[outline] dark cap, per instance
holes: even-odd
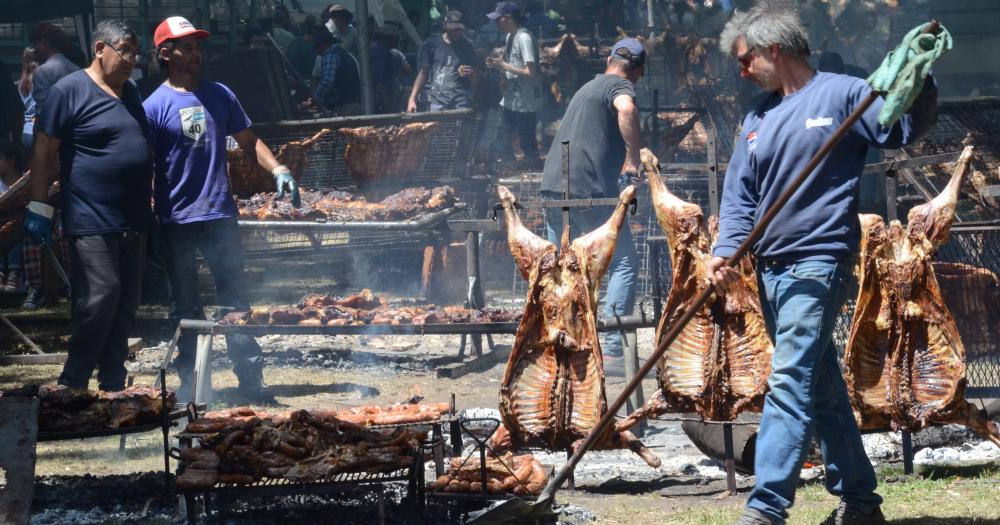
[[[487,14],[486,17],[492,20],[496,20],[505,15],[519,16],[521,12],[519,6],[514,2],[508,1],[504,1],[497,4],[493,12]]]
[[[465,28],[463,21],[462,23],[463,16],[461,12],[457,10],[451,10],[446,13],[443,24],[444,30],[461,29]]]
[[[634,38],[624,38],[615,43],[611,52],[612,57],[620,58],[643,64],[646,58],[646,52],[644,47],[641,42]]]

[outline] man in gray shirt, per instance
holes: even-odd
[[[69,41],[64,32],[58,27],[50,23],[43,23],[36,26],[30,35],[39,65],[32,76],[32,95],[36,104],[36,118],[40,115],[50,88],[59,80],[69,74],[80,69],[63,54],[69,46]]]
[[[640,126],[638,110],[635,105],[634,84],[643,76],[646,53],[641,43],[630,37],[615,43],[607,60],[606,71],[585,84],[579,89],[570,102],[545,162],[540,192],[544,199],[557,200],[562,198],[565,184],[562,168],[562,141],[569,141],[570,197],[579,199],[617,197],[620,185],[629,184],[638,179]],[[611,271],[604,300],[605,318],[631,313],[639,263],[629,228],[625,227],[620,232],[611,265]],[[612,207],[571,208],[570,216],[571,239],[589,232],[606,222]],[[546,209],[545,220],[548,240],[558,245],[562,227],[561,211]],[[604,338],[601,344],[607,365],[622,354],[621,338],[617,334]]]
[[[506,78],[506,88],[500,104],[501,122],[497,141],[500,157],[505,161],[513,160],[512,138],[516,131],[525,162],[538,161],[538,142],[536,137],[537,113],[541,108],[543,98],[538,56],[538,46],[532,33],[522,26],[523,16],[517,4],[508,1],[498,3],[493,12],[485,16],[495,21],[500,31],[507,34],[505,48],[502,58],[486,58],[487,65],[502,71]]]

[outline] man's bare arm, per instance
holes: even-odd
[[[48,192],[55,169],[57,155],[61,144],[61,140],[36,130],[34,137],[33,151],[29,166],[30,170],[29,179],[29,200],[43,203],[48,203]]]
[[[276,159],[268,146],[260,139],[256,135],[250,128],[247,128],[233,136],[244,153],[248,156],[265,170],[271,172],[280,164]]]
[[[631,96],[627,95],[619,95],[612,101],[617,113],[619,128],[625,143],[626,154],[622,172],[639,173],[640,134],[639,113]]]
[[[418,94],[422,89],[429,75],[429,70],[425,67],[421,67],[414,81],[410,96],[408,100],[407,112],[416,112],[416,102]]]

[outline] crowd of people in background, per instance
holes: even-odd
[[[554,116],[552,98],[540,75],[540,42],[567,33],[613,39],[619,26],[636,25],[636,20],[623,19],[624,13],[644,14],[651,4],[656,25],[673,33],[715,38],[734,9],[748,10],[752,0],[686,0],[626,1],[623,9],[597,2],[584,8],[570,0],[528,1],[463,0],[445,3],[435,0],[429,12],[409,12],[409,23],[370,18],[368,42],[362,42],[355,14],[342,4],[331,4],[318,13],[306,13],[296,2],[271,1],[270,14],[241,32],[241,50],[278,48],[286,60],[289,82],[301,110],[320,116],[353,116],[363,114],[361,46],[367,46],[374,98],[372,111],[382,113],[473,109],[492,119],[497,130],[485,155],[504,163],[515,160],[526,168],[542,169],[545,127],[562,116],[565,103]],[[0,153],[7,164],[23,171],[34,144],[34,129],[52,85],[60,79],[86,65],[82,49],[55,24],[34,24],[21,57],[20,76],[0,65]],[[887,38],[885,24],[877,14],[887,8],[876,2],[847,2],[839,9],[824,0],[794,0],[812,44],[811,54],[819,70],[864,77],[877,63],[885,46],[871,43]],[[0,258],[0,290],[25,293],[24,307],[33,310],[59,294],[42,294],[39,250],[27,245]],[[166,76],[153,52],[141,51],[130,78]],[[207,41],[201,50],[207,62],[229,51],[223,40]],[[58,218],[52,247],[66,259]],[[422,37],[422,45],[414,44],[414,27]],[[0,189],[12,183],[7,173]]]

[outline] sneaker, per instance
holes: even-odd
[[[22,304],[21,308],[25,310],[36,310],[44,305],[44,296],[40,288],[30,287]]]
[[[879,507],[875,507],[871,514],[865,514],[859,509],[850,506],[845,502],[841,501],[836,508],[820,525],[885,525],[887,522]]]
[[[756,509],[747,507],[744,511],[740,518],[732,524],[734,525],[773,525],[773,522],[762,512]]]
[[[13,270],[7,273],[6,277],[3,281],[3,292],[14,293],[20,291],[21,271]]]

